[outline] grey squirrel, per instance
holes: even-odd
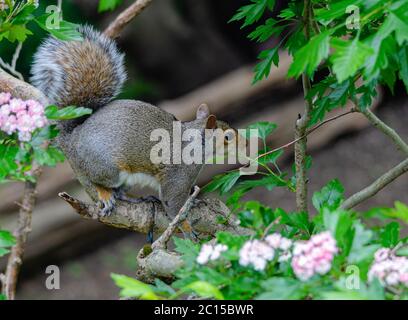
[[[78,179],[91,197],[101,205],[100,215],[109,215],[115,207],[116,200],[134,201],[125,196],[126,189],[135,185],[149,186],[158,191],[160,200],[170,218],[176,215],[187,199],[203,166],[202,164],[153,164],[150,158],[150,150],[156,142],[150,141],[150,134],[154,129],[162,128],[172,132],[173,122],[177,120],[174,116],[155,106],[141,101],[131,100],[113,100],[120,91],[126,77],[124,65],[124,55],[119,52],[115,42],[89,26],[82,26],[78,29],[83,36],[83,41],[61,41],[54,38],[47,38],[40,46],[34,57],[31,82],[47,96],[51,103],[61,107],[72,105],[91,108],[94,112],[89,116],[58,123],[60,134],[56,142],[64,152]],[[230,126],[211,115],[206,105],[202,105],[198,108],[195,120],[182,123],[182,131],[191,128],[202,130],[220,128],[226,132],[231,130]],[[224,145],[232,142],[230,132],[225,137]]]

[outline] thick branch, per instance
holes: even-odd
[[[5,274],[2,278],[2,291],[8,300],[14,300],[18,278],[26,245],[27,237],[31,230],[32,213],[36,202],[36,183],[27,181],[25,187],[22,204],[20,205],[18,225],[14,232],[14,236],[16,240],[16,244],[12,248],[9,256]],[[42,171],[38,168],[35,169],[34,177],[37,179]]]
[[[153,1],[151,0],[137,0],[117,17],[109,26],[105,29],[104,34],[109,37],[113,39],[118,38],[121,33],[126,26],[128,24],[139,14]]]
[[[25,82],[15,78],[0,68],[0,92],[11,92],[12,96],[17,97],[24,100],[32,99],[36,100],[40,102],[47,107],[48,103],[48,100],[43,93],[29,84]]]
[[[87,219],[92,219],[113,227],[128,229],[136,232],[147,233],[154,227],[154,231],[160,233],[166,230],[170,222],[162,206],[154,202],[128,203],[130,202],[117,201],[117,206],[113,213],[109,216],[102,217],[99,215],[100,209],[97,204],[88,204],[72,197],[66,193],[60,193],[59,196],[69,204],[78,214]],[[219,199],[205,199],[193,206],[188,215],[187,220],[194,229],[201,234],[209,235],[213,235],[218,231],[225,231],[240,232],[240,228],[236,226],[235,221],[229,218],[230,211]],[[228,220],[227,224],[219,224],[218,217],[222,217]]]
[[[390,127],[386,124],[380,119],[370,110],[368,108],[364,110],[360,110],[361,113],[365,115],[370,122],[377,128],[390,138],[394,143],[399,150],[400,150],[408,156],[408,144],[404,142],[404,141],[393,128]]]
[[[390,170],[379,178],[373,183],[367,187],[348,198],[342,205],[342,209],[350,209],[368,199],[376,194],[397,178],[402,175],[408,171],[408,158]]]

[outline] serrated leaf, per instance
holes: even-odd
[[[321,211],[325,207],[331,210],[334,210],[338,208],[344,199],[344,188],[338,179],[333,179],[335,180],[330,181],[326,186],[321,189],[321,191],[315,192],[312,199],[313,204],[317,211]]]
[[[359,222],[354,223],[354,235],[353,240],[348,257],[348,262],[351,264],[357,264],[365,260],[371,259],[375,252],[380,246],[376,244],[370,244],[373,237],[373,232],[364,228],[364,226]]]
[[[251,0],[252,3],[239,8],[237,13],[231,18],[229,22],[244,20],[244,22],[241,28],[248,26],[256,22],[261,18],[267,8],[272,11],[275,5],[275,0]]]
[[[264,140],[271,134],[272,134],[277,127],[278,126],[274,123],[265,121],[261,121],[252,124],[247,127],[247,129],[254,129],[258,130],[258,137],[263,140]]]
[[[11,42],[13,43],[17,40],[19,42],[24,42],[27,38],[27,36],[32,35],[34,34],[28,29],[27,29],[25,25],[12,25],[8,30],[5,37]]]
[[[264,42],[274,35],[279,35],[285,27],[286,26],[277,26],[278,21],[272,18],[270,18],[266,20],[265,24],[259,26],[252,32],[248,35],[248,38],[254,41],[260,42]]]
[[[255,66],[254,71],[255,75],[252,84],[254,84],[263,79],[268,77],[269,76],[272,65],[273,64],[276,66],[280,65],[279,64],[279,48],[277,45],[276,47],[262,51],[258,57],[261,61]]]
[[[382,230],[380,234],[380,240],[383,247],[391,248],[395,246],[396,246],[399,241],[400,225],[396,222],[392,222],[388,224],[382,229]]]
[[[337,38],[332,39],[331,43],[335,50],[330,59],[333,65],[333,71],[337,78],[338,82],[342,82],[348,78],[354,75],[360,68],[364,66],[364,63],[367,58],[374,53],[373,49],[361,42],[356,38],[352,41],[348,41]]]
[[[288,72],[288,76],[298,78],[304,71],[311,77],[321,62],[328,57],[329,53],[330,43],[330,32],[324,32],[314,36],[307,44],[297,51],[294,55],[294,60],[291,65]]]

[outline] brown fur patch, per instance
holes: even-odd
[[[95,186],[98,194],[98,198],[101,200],[105,201],[109,201],[111,199],[112,195],[112,191],[111,189],[100,186]]]

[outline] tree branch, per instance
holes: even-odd
[[[44,94],[34,87],[27,83],[14,77],[6,72],[0,67],[0,92],[10,92],[13,97],[17,97],[24,100],[33,99],[41,102],[44,106],[48,106],[48,100]]]
[[[27,181],[25,186],[22,204],[20,207],[18,225],[13,234],[16,240],[16,244],[12,248],[9,257],[5,273],[2,279],[2,291],[8,300],[14,300],[18,278],[26,245],[28,235],[31,231],[32,212],[33,212],[36,200],[36,183]],[[41,173],[41,169],[39,167],[35,167],[33,176],[37,180]]]
[[[152,250],[159,249],[167,249],[167,244],[170,239],[182,221],[183,222],[187,217],[188,213],[192,207],[195,199],[200,191],[200,188],[197,186],[195,186],[193,194],[190,196],[179,212],[167,228],[161,235],[152,245]]]
[[[110,38],[114,39],[119,37],[119,36],[125,27],[153,1],[151,0],[137,0],[125,10],[105,29],[104,34]]]
[[[103,217],[99,215],[100,209],[97,204],[90,204],[74,198],[66,193],[60,193],[58,196],[68,203],[78,214],[87,219],[93,219],[106,225],[130,230],[147,234],[153,227],[155,232],[162,233],[168,228],[170,221],[163,208],[160,204],[148,201],[135,204],[123,201],[117,201],[117,206],[111,215]],[[187,220],[193,228],[201,234],[206,235],[213,235],[218,231],[223,231],[242,232],[242,228],[238,227],[233,219],[231,219],[229,210],[224,203],[217,199],[205,199],[193,205],[188,215]],[[217,221],[219,216],[228,220],[226,224],[221,224]]]
[[[390,127],[386,124],[373,113],[370,109],[367,108],[364,110],[359,109],[360,112],[365,115],[370,122],[377,128],[390,138],[393,141],[397,148],[408,156],[408,144],[404,142],[404,141],[393,128]]]
[[[296,204],[298,212],[307,212],[307,204],[308,196],[307,188],[306,163],[307,141],[306,132],[308,124],[310,120],[310,115],[312,108],[312,101],[308,96],[311,89],[311,83],[308,76],[305,72],[302,76],[302,81],[305,100],[305,110],[303,115],[297,120],[295,128],[295,140],[296,142],[294,147],[295,157],[296,179]],[[306,39],[310,39],[311,13],[312,8],[310,0],[304,0],[304,30]]]
[[[356,193],[343,202],[341,207],[344,209],[350,209],[373,196],[397,178],[408,171],[408,158],[383,175],[370,185],[362,190]]]

